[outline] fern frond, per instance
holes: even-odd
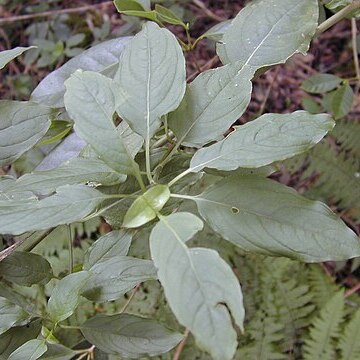
[[[332,137],[336,139],[336,141],[339,145],[341,147],[342,151],[345,150],[353,153],[356,157],[360,158],[360,144],[359,140],[360,132],[360,122],[352,120],[342,120],[338,121],[334,129],[331,134]]]
[[[320,312],[319,316],[315,318],[310,329],[309,339],[305,340],[304,351],[304,360],[313,360],[317,359],[326,360],[334,360],[335,350],[334,339],[340,336],[340,323],[342,322],[344,310],[344,297],[343,290],[334,295]]]
[[[274,317],[278,323],[284,324],[284,334],[281,346],[284,351],[292,351],[301,333],[301,329],[308,325],[310,321],[309,316],[316,307],[311,303],[312,295],[309,290],[309,286],[300,284],[294,277],[294,267],[298,267],[298,263],[287,259],[273,259],[269,258],[264,261],[264,267],[267,270],[262,278],[262,283],[264,295],[263,298],[267,305],[266,310],[270,316]]]
[[[321,309],[328,302],[329,298],[329,294],[335,294],[339,289],[335,282],[326,274],[319,264],[309,264],[307,268],[306,274],[305,278],[309,285],[310,285],[310,289],[313,296],[313,301],[317,307],[317,308]]]
[[[338,347],[340,351],[341,355],[341,360],[349,360],[360,359],[360,308],[355,313],[354,317],[349,321],[345,327],[342,335],[339,342]]]
[[[282,331],[284,325],[277,322],[276,318],[268,317],[263,311],[259,311],[254,319],[248,327],[247,331],[253,341],[247,346],[240,349],[237,354],[236,358],[243,359],[270,360],[276,360],[287,359],[287,356],[281,353],[280,349],[275,345],[281,342],[283,336]]]
[[[348,209],[352,209],[354,218],[360,218],[360,157],[354,156],[344,150],[339,153],[329,142],[325,141],[319,144],[309,153],[288,161],[286,164],[291,173],[305,165],[306,168],[302,175],[302,179],[305,179],[312,175],[317,174],[318,178],[308,194],[312,197],[325,197],[326,200],[331,200],[335,202],[341,207]]]

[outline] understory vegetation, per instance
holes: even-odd
[[[79,1],[34,1],[0,0],[0,360],[72,359],[255,360],[299,359],[310,360],[360,359],[360,142],[360,68],[358,58],[357,20],[360,15],[360,0],[255,0],[249,1],[151,0]]]

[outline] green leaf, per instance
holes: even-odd
[[[239,127],[224,140],[211,146],[199,150],[194,156],[189,167],[194,171],[199,171],[206,167],[222,170],[234,170],[240,167],[251,168],[255,168],[263,166],[292,157],[308,150],[321,140],[335,125],[334,121],[328,115],[324,114],[313,115],[303,111],[298,111],[291,114],[266,114],[257,119]]]
[[[114,0],[114,4],[118,12],[124,15],[133,16],[135,16],[148,19],[154,21],[158,20],[157,19],[156,13],[154,11],[150,11],[150,5],[146,10],[141,2],[142,1],[132,0]]]
[[[47,348],[47,346],[44,339],[42,340],[34,339],[29,341],[24,344],[19,348],[9,355],[9,360],[25,360],[23,359],[31,360],[35,360],[39,358],[46,352]]]
[[[88,215],[102,203],[108,197],[97,190],[83,185],[68,185],[57,188],[57,192],[53,195],[40,200],[33,196],[27,198],[11,200],[0,200],[0,234],[13,234],[18,235],[28,231],[47,229],[58,225],[67,224],[80,221]]]
[[[83,289],[82,295],[93,301],[99,302],[110,301],[118,299],[127,292],[131,290],[140,283],[148,280],[157,279],[156,270],[152,261],[139,259],[125,256],[118,255],[94,264],[89,270],[92,274],[90,279]]]
[[[334,75],[330,74],[317,74],[312,76],[306,80],[302,83],[302,89],[310,93],[325,93],[335,89],[341,84],[343,80],[340,78]]]
[[[125,181],[126,176],[116,172],[99,159],[76,158],[64,163],[55,169],[46,171],[36,171],[31,174],[26,174],[21,177],[6,189],[7,193],[26,191],[30,191],[36,194],[48,195],[55,191],[59,186],[69,185],[84,184],[90,182],[98,185],[109,186],[117,184]]]
[[[169,330],[162,325],[152,320],[127,314],[120,314],[111,316],[99,315],[90,319],[81,326],[81,330],[85,338],[92,344],[101,350],[108,354],[118,355],[127,358],[140,358],[146,356],[156,356],[168,352],[178,344],[182,339],[182,335]]]
[[[318,114],[322,112],[323,110],[322,106],[316,101],[313,99],[309,97],[303,97],[301,101],[301,104],[304,110],[312,114]]]
[[[13,253],[0,262],[0,275],[9,281],[19,285],[28,286],[35,284],[46,284],[53,276],[51,267],[48,261],[39,255],[30,253],[17,251]]]
[[[200,38],[205,38],[218,42],[220,42],[225,32],[229,27],[232,21],[233,20],[226,20],[219,23],[218,23],[205,32]]]
[[[63,99],[65,91],[64,83],[77,69],[95,71],[102,71],[110,66],[118,63],[120,56],[131,37],[122,37],[106,41],[94,46],[75,57],[70,60],[58,69],[52,72],[42,80],[31,95],[32,100],[38,103],[52,107],[60,108],[65,106]]]
[[[144,25],[143,30],[134,37],[123,53],[115,79],[120,84],[119,91],[121,99],[117,111],[121,118],[125,119],[133,130],[140,135],[149,143],[150,139],[159,128],[161,123],[160,118],[178,107],[184,95],[186,82],[185,61],[182,51],[174,35],[166,29],[162,29],[154,23],[149,22]]]
[[[86,283],[89,279],[91,275],[87,271],[83,271],[68,275],[59,281],[55,287],[52,291],[51,296],[48,302],[47,311],[50,316],[50,318],[53,322],[55,324],[64,320],[71,316],[80,302],[80,295],[82,290]]]
[[[123,223],[123,227],[128,228],[135,228],[145,224],[152,220],[156,218],[157,214],[164,206],[170,198],[170,191],[168,185],[156,185],[150,189],[145,193],[137,198],[133,203],[126,213]]]
[[[119,255],[126,256],[129,250],[131,244],[132,238],[132,233],[122,230],[113,231],[104,235],[97,240],[85,253],[84,258],[84,264],[83,266],[85,270],[89,270],[93,266],[98,263]]]
[[[352,88],[348,84],[344,84],[332,93],[331,102],[331,111],[335,119],[337,120],[345,116],[351,111],[353,103],[354,95]]]
[[[25,52],[25,51],[36,48],[36,46],[31,46],[29,47],[17,47],[13,49],[7,50],[0,52],[0,70],[4,68],[8,63],[17,57]]]
[[[345,327],[342,335],[339,342],[338,347],[341,353],[340,360],[350,360],[360,358],[360,344],[359,340],[360,336],[360,309],[358,309],[352,317],[351,319]]]
[[[182,20],[172,11],[161,5],[157,4],[155,4],[155,11],[157,15],[162,22],[165,22],[170,24],[184,26],[182,27],[186,28],[186,26]]]
[[[194,335],[196,340],[200,347],[207,351],[216,359],[232,360],[237,346],[237,335],[232,326],[231,313],[237,325],[242,329],[244,318],[244,311],[240,286],[233,272],[226,262],[222,260],[216,251],[204,248],[194,248],[190,249],[184,244],[203,228],[203,222],[194,215],[187,213],[178,213],[165,217],[161,217],[160,221],[154,228],[150,236],[150,243],[151,255],[158,270],[159,279],[165,291],[165,295],[172,310],[180,323],[188,328]]]
[[[195,198],[200,214],[214,230],[227,240],[247,251],[273,256],[283,256],[307,262],[318,262],[332,260],[343,260],[355,257],[360,255],[360,242],[355,233],[351,230],[323,203],[306,199],[300,195],[294,190],[272,180],[250,176],[233,176],[220,181],[200,195]]]
[[[41,328],[41,320],[37,320],[25,326],[21,327],[15,327],[11,329],[5,333],[0,336],[0,360],[8,360],[11,353],[20,347],[25,343],[30,340],[38,336],[40,332]]]
[[[314,319],[310,331],[310,338],[305,340],[304,349],[304,360],[312,360],[316,359],[327,360],[331,360],[335,358],[335,347],[332,340],[338,338],[340,334],[340,324],[342,321],[344,309],[344,295],[343,291],[340,291],[329,300],[321,310],[319,316]]]
[[[25,152],[37,143],[47,131],[50,125],[49,117],[52,111],[50,108],[42,106],[32,102],[20,102],[4,100],[0,102],[0,142],[1,146],[0,163],[0,167],[9,164],[17,159]]]
[[[21,306],[16,305],[7,299],[0,296],[0,335],[2,334],[12,327],[17,325],[21,325],[29,319],[29,314],[20,307]]]
[[[138,171],[138,166],[133,160],[126,147],[120,133],[116,130],[116,126],[113,122],[113,117],[117,104],[116,96],[114,92],[114,86],[112,80],[98,73],[77,71],[65,82],[66,90],[64,98],[66,108],[72,118],[75,122],[75,130],[78,135],[90,145],[99,156],[112,168],[120,173],[133,174]]]
[[[317,0],[260,0],[251,3],[241,10],[225,33],[217,48],[218,55],[223,63],[227,63],[239,61],[245,65],[253,66],[259,68],[285,62],[289,57],[298,52],[304,53],[308,50],[310,42],[315,32],[318,25],[318,21],[319,9]]]
[[[179,108],[169,116],[169,127],[174,131],[178,142],[191,146],[199,147],[213,140],[219,139],[223,134],[245,111],[250,101],[252,88],[251,80],[254,74],[254,70],[249,67],[242,67],[238,64],[231,64],[204,72],[197,77],[188,87],[184,98]]]
[[[40,358],[40,359],[45,360],[69,360],[74,358],[74,357],[77,353],[73,350],[66,347],[60,344],[49,344],[48,342],[47,346],[47,350]]]
[[[72,124],[66,121],[58,120],[52,122],[50,127],[48,131],[40,142],[39,145],[44,145],[51,144],[63,139],[63,138],[67,136],[72,129]]]

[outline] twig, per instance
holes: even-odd
[[[128,307],[136,294],[139,289],[141,285],[141,283],[137,285],[132,292],[129,298],[124,306],[121,310],[120,313],[121,313],[125,312]]]
[[[345,293],[344,297],[347,298],[354,294],[355,293],[360,290],[360,283],[358,283],[358,284],[347,291]]]
[[[185,344],[189,335],[190,332],[189,329],[186,329],[185,331],[183,340],[180,342],[176,349],[175,353],[173,357],[173,360],[179,360],[180,358],[180,356],[185,346]]]
[[[355,70],[357,81],[358,81],[356,87],[356,94],[358,93],[360,85],[360,70],[358,53],[357,38],[357,28],[356,19],[352,17],[351,21],[352,37],[352,45],[354,64]]]
[[[20,21],[24,21],[33,19],[41,17],[47,17],[59,15],[64,14],[85,12],[93,9],[111,6],[113,6],[113,1],[105,1],[105,2],[97,4],[88,5],[80,7],[75,8],[63,9],[56,10],[37,13],[25,15],[13,16],[5,18],[0,19],[0,27],[2,24]]]
[[[259,110],[258,115],[259,116],[261,116],[263,113],[268,100],[272,89],[274,85],[276,79],[278,75],[280,68],[281,67],[277,67],[275,70],[274,75],[269,83],[265,96]]]
[[[200,68],[200,72],[199,71],[195,71],[195,72],[188,76],[187,80],[188,82],[194,79],[198,74],[202,72],[211,68],[216,64],[218,60],[218,56],[216,55],[213,57],[206,63],[202,66]]]
[[[192,0],[192,3],[202,10],[208,17],[221,22],[225,20],[224,18],[218,16],[210,10],[207,7],[201,0]]]
[[[318,26],[316,33],[316,36],[321,34],[340,21],[345,18],[349,15],[354,11],[358,9],[360,9],[360,0],[356,0],[335,14]]]

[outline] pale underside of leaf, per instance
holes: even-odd
[[[114,85],[111,79],[97,73],[91,72],[83,72],[77,71],[65,82],[66,90],[64,98],[66,109],[75,122],[75,130],[78,135],[89,144],[102,160],[119,173],[128,174],[133,174],[139,170],[137,166],[125,145],[120,132],[118,132],[113,121],[113,115],[117,106],[117,96],[114,91]]]
[[[174,132],[179,142],[189,146],[200,147],[210,141],[220,139],[228,129],[245,111],[250,101],[252,88],[251,80],[254,74],[254,69],[248,66],[243,67],[240,63],[228,65],[207,71],[198,76],[188,87],[184,98],[179,108],[169,115],[169,126]]]
[[[0,101],[0,146],[1,150],[0,155],[0,167],[9,164],[14,161],[38,142],[47,131],[50,126],[50,122],[49,118],[51,113],[51,109],[32,102],[23,102],[3,100],[4,101]]]
[[[68,224],[82,220],[86,216],[90,214],[102,202],[106,199],[105,195],[96,190],[83,185],[60,186],[57,190],[57,193],[49,197],[39,200],[34,196],[26,198],[22,200],[0,200],[0,234],[13,234],[17,235],[29,231],[40,230],[49,228],[63,224]]]
[[[319,9],[317,0],[261,0],[259,1],[254,1],[244,8],[236,17],[225,33],[217,48],[218,55],[224,64],[238,61],[258,68],[285,62],[289,57],[298,52],[304,53],[308,50],[310,42],[317,29]]]
[[[184,94],[186,81],[185,62],[180,46],[172,33],[149,21],[140,33],[136,35],[126,48],[122,56],[118,71],[115,77],[120,86],[122,99],[117,110],[120,116],[127,121],[133,130],[144,138],[148,142],[160,126],[160,117],[177,108]]]
[[[292,157],[308,150],[321,140],[334,126],[335,124],[329,115],[324,114],[312,115],[304,111],[298,111],[291,114],[266,114],[257,119],[239,127],[225,139],[220,142],[206,148],[200,149],[194,156],[189,167],[194,171],[199,171],[206,167],[222,170],[234,170],[240,167],[249,168],[255,168],[263,166]]]
[[[229,308],[237,325],[242,327],[244,316],[241,290],[238,282],[230,267],[222,260],[216,251],[203,248],[188,248],[185,243],[203,227],[202,221],[194,215],[187,213],[177,213],[161,219],[159,223],[155,226],[150,236],[150,244],[151,254],[158,271],[159,280],[164,288],[165,294],[170,306],[180,323],[188,328],[194,335],[198,344],[212,355],[214,359],[232,359],[237,346],[236,333],[233,328]]]

